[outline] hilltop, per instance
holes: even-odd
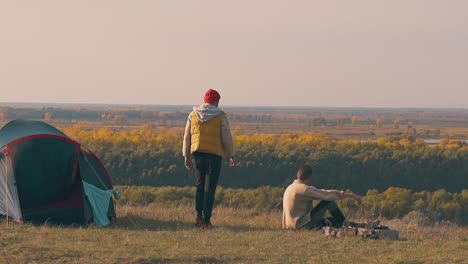
[[[112,227],[107,228],[85,227],[61,227],[45,225],[16,224],[11,223],[7,226],[4,222],[0,225],[1,263],[235,263],[401,263],[464,263],[468,257],[468,229],[451,226],[429,227],[420,227],[407,233],[407,226],[400,221],[385,222],[390,226],[399,230],[402,237],[401,241],[390,242],[367,240],[356,238],[332,239],[323,237],[320,232],[302,231],[284,231],[280,229],[280,212],[261,212],[251,209],[238,209],[221,207],[215,210],[214,224],[218,227],[213,230],[198,230],[193,227],[192,208],[185,206],[159,207],[151,206],[143,207],[123,206],[118,208],[119,217]]]

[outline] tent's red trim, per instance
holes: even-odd
[[[66,141],[80,148],[81,144],[69,138],[63,136],[47,134],[36,134],[38,135],[33,135],[20,138],[13,141],[7,144],[7,148],[2,152],[6,152],[7,154],[8,149],[17,144],[23,142],[35,139],[46,138],[52,138],[61,140]]]

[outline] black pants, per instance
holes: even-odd
[[[332,226],[337,228],[342,227],[345,220],[345,217],[334,201],[321,201],[318,205],[313,208],[310,213],[311,217],[311,221],[309,225],[310,228],[321,228],[326,226],[325,220],[329,220],[332,224]],[[323,217],[328,210],[332,217],[328,218]]]
[[[196,193],[196,209],[198,216],[203,216],[206,223],[210,223],[215,198],[215,194],[220,174],[222,162],[222,157],[212,154],[197,152],[194,153],[196,169],[195,177]]]

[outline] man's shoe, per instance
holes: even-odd
[[[204,227],[206,224],[203,218],[204,217],[198,216],[196,220],[196,226],[200,228]]]

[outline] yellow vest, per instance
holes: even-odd
[[[203,122],[200,121],[195,111],[192,112],[191,125],[191,153],[200,152],[218,155],[226,158],[227,154],[223,147],[221,135],[221,129],[222,115],[219,115],[209,121]]]

